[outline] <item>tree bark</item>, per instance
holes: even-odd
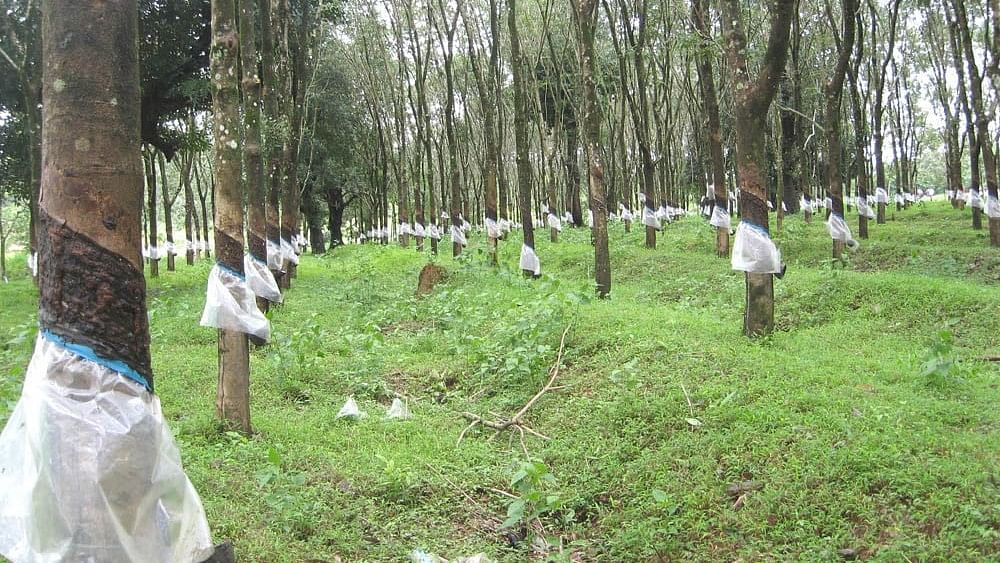
[[[531,205],[532,174],[528,153],[527,110],[525,86],[523,77],[524,65],[522,58],[519,34],[516,17],[516,0],[507,0],[508,10],[508,24],[511,46],[511,64],[514,93],[514,111],[515,145],[518,185],[518,205],[522,224],[523,244],[533,250],[535,249],[534,230]],[[533,276],[534,272],[523,269],[524,276]]]
[[[215,178],[215,247],[217,260],[220,265],[243,276],[244,221],[241,148],[241,130],[238,84],[238,59],[239,37],[236,26],[236,8],[234,0],[212,0],[212,29],[211,62],[214,138],[213,150]],[[217,414],[224,423],[243,433],[250,434],[249,371],[248,338],[243,332],[220,329],[218,347],[219,366],[216,407]]]
[[[608,245],[607,218],[607,207],[605,198],[604,167],[600,145],[601,114],[599,108],[596,88],[594,39],[597,11],[597,0],[574,0],[578,30],[579,53],[582,78],[582,94],[584,105],[584,140],[588,160],[589,192],[590,206],[593,212],[592,229],[595,253],[595,278],[598,296],[605,299],[611,292],[611,269]]]
[[[827,179],[828,193],[833,203],[832,213],[843,217],[844,213],[841,161],[843,148],[841,142],[841,112],[843,88],[852,53],[855,34],[855,14],[857,10],[857,0],[841,0],[841,16],[842,38],[838,42],[838,53],[837,62],[830,77],[824,86],[825,110],[824,127],[827,140]],[[833,258],[842,259],[843,245],[834,240],[833,247]],[[833,15],[828,13],[831,26],[836,31]]]
[[[707,0],[692,0],[692,19],[693,25],[700,38],[701,43],[697,59],[697,69],[707,125],[708,144],[711,157],[711,175],[713,182],[714,208],[720,208],[728,213],[728,193],[725,181],[725,164],[722,143],[721,123],[710,50],[712,40],[709,23]],[[729,233],[726,227],[718,227],[716,235],[716,250],[718,257],[729,257]]]
[[[777,89],[778,78],[784,68],[787,57],[791,21],[794,5],[794,0],[769,0],[770,28],[765,55],[758,76],[751,78],[746,57],[747,43],[739,0],[723,0],[725,46],[734,81],[734,95],[736,119],[737,170],[740,187],[740,208],[743,219],[767,230],[768,223],[764,133],[768,110]],[[774,318],[773,274],[746,273],[746,309],[744,319],[744,333],[751,337],[762,336],[773,332]]]

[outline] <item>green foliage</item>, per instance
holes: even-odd
[[[530,522],[545,515],[558,511],[563,506],[562,497],[555,490],[557,483],[556,478],[542,461],[536,460],[523,461],[511,478],[511,488],[517,493],[518,497],[510,502],[502,528],[510,528]]]
[[[949,330],[940,330],[933,338],[924,360],[921,374],[926,380],[928,385],[938,388],[946,387],[963,382],[960,374],[967,369],[960,364],[957,354],[954,349],[954,335]]]

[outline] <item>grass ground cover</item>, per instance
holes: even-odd
[[[642,234],[611,225],[613,285],[611,300],[592,300],[592,249],[585,229],[566,229],[558,244],[539,241],[543,279],[525,281],[516,269],[519,241],[501,242],[501,268],[487,267],[481,233],[459,261],[394,247],[347,246],[320,257],[305,256],[284,305],[271,312],[273,343],[251,353],[254,433],[250,438],[226,431],[215,422],[216,332],[199,326],[208,261],[149,280],[149,301],[156,386],[191,478],[201,494],[216,537],[232,539],[244,561],[402,561],[415,547],[450,558],[482,551],[501,562],[537,559],[608,561],[832,560],[850,556],[881,561],[970,561],[1000,559],[1000,363],[985,360],[1000,353],[1000,251],[989,248],[985,233],[970,230],[968,212],[933,203],[895,214],[842,266],[829,260],[831,244],[821,221],[789,217],[776,238],[789,267],[785,280],[776,281],[776,333],[751,342],[741,335],[743,279],[714,256],[711,228],[694,216],[667,227],[654,251],[642,248]],[[0,423],[13,407],[34,340],[37,302],[33,285],[21,271],[0,288]],[[550,439],[473,428],[457,446],[467,411],[490,419],[512,415],[546,383],[565,327],[570,326],[557,385],[526,414],[525,423]],[[427,297],[414,296],[418,270],[431,259],[448,269],[448,279]],[[405,397],[414,416],[406,421],[384,421],[385,409],[395,396]],[[354,396],[368,417],[354,422],[335,418],[347,396]]]

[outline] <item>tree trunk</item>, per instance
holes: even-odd
[[[276,58],[275,31],[272,25],[272,4],[282,0],[259,0],[259,10],[261,29],[261,68],[263,111],[267,123],[278,124],[281,119],[279,112],[282,95],[282,84],[279,80],[280,73],[276,72],[277,63]],[[279,131],[269,131],[266,140],[268,149],[266,157],[267,172],[265,176],[265,248],[269,242],[273,252],[279,252],[281,235],[280,228],[280,206],[283,170],[281,158],[281,137]],[[277,283],[279,289],[284,287],[283,272],[280,258],[268,260],[269,268]],[[272,267],[276,262],[280,265]],[[277,35],[281,36],[280,28]]]
[[[168,271],[175,271],[175,253],[173,231],[172,206],[176,196],[171,196],[166,173],[166,166],[165,157],[162,152],[158,152],[157,156],[161,181],[164,214],[165,236],[165,247],[164,251],[166,254]]]
[[[217,262],[222,266],[242,276],[244,272],[243,192],[242,188],[241,129],[238,84],[238,57],[239,37],[236,26],[236,12],[234,0],[212,0],[212,32],[211,61],[214,137],[213,149],[215,178],[215,246]],[[245,333],[220,328],[218,347],[219,368],[216,406],[217,414],[224,423],[245,434],[250,434],[249,371],[248,340]]]
[[[523,231],[523,244],[533,252],[535,247],[533,222],[531,205],[532,173],[528,152],[527,111],[527,102],[523,76],[524,68],[516,19],[516,0],[508,0],[508,24],[511,46],[511,64],[514,93],[514,111],[515,145],[518,185],[518,204]],[[530,277],[534,275],[534,271],[523,269],[524,276]]]
[[[158,277],[159,253],[158,245],[157,210],[157,182],[155,148],[150,147],[148,151],[144,156],[146,187],[147,191],[147,218],[150,277]]]
[[[574,0],[578,30],[579,52],[582,81],[582,88],[584,127],[584,140],[588,160],[589,192],[590,206],[593,212],[592,229],[595,253],[595,278],[598,296],[603,299],[611,293],[611,269],[608,245],[607,218],[607,207],[605,199],[604,168],[599,141],[600,135],[601,118],[596,89],[594,39],[597,15],[597,0]]]
[[[785,66],[790,32],[790,24],[794,6],[794,0],[776,0],[770,4],[770,28],[765,55],[758,75],[751,80],[746,56],[747,43],[739,0],[723,0],[725,47],[734,79],[737,151],[737,170],[740,187],[740,208],[742,219],[758,226],[767,232],[768,223],[764,133],[768,110],[777,89],[778,78]],[[746,309],[744,319],[744,333],[752,338],[773,332],[774,314],[773,273],[748,273],[746,275]]]
[[[842,0],[841,8],[842,14],[842,38],[838,51],[837,63],[830,78],[824,86],[825,110],[824,126],[827,139],[827,177],[828,193],[833,203],[832,213],[843,217],[844,213],[841,161],[843,151],[840,134],[841,128],[841,108],[844,83],[853,50],[855,31],[855,14],[857,10],[857,0]],[[837,243],[842,241],[833,241],[833,258],[842,259],[843,245]],[[830,26],[836,25],[831,16]]]
[[[728,193],[725,181],[725,164],[722,143],[721,122],[711,59],[712,55],[709,50],[712,43],[709,24],[707,0],[692,0],[692,22],[701,40],[702,45],[699,51],[697,69],[707,125],[707,134],[711,160],[711,177],[713,181],[713,208],[719,208],[728,215]],[[724,258],[729,257],[729,232],[726,226],[716,228],[716,251],[718,256]]]
[[[241,71],[242,106],[245,128],[245,139],[243,149],[247,196],[247,245],[250,259],[265,264],[267,263],[266,224],[266,192],[262,148],[261,116],[262,108],[262,85],[258,70],[258,57],[256,37],[257,7],[257,0],[238,0]],[[270,308],[268,300],[257,296],[258,307],[265,312]]]

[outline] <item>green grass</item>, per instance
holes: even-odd
[[[466,259],[435,258],[450,275],[428,298],[414,297],[417,275],[429,256],[396,247],[344,247],[321,258],[306,256],[284,306],[271,313],[275,344],[252,352],[252,412],[256,433],[250,439],[222,431],[214,419],[216,367],[215,332],[198,326],[208,262],[149,280],[153,359],[158,392],[217,539],[232,539],[242,561],[402,561],[416,547],[450,558],[482,551],[503,562],[545,558],[532,549],[532,536],[556,537],[575,560],[626,561],[836,560],[842,548],[876,561],[1000,561],[1000,364],[981,360],[1000,353],[1000,251],[989,248],[985,232],[971,231],[969,213],[934,204],[894,214],[842,267],[829,261],[831,244],[821,220],[788,219],[777,241],[790,268],[784,280],[776,281],[776,334],[758,342],[741,336],[743,278],[713,254],[713,233],[703,221],[691,217],[667,228],[654,252],[642,248],[642,235],[612,225],[613,292],[609,301],[591,300],[592,252],[586,230],[568,230],[557,245],[540,242],[543,280],[524,280],[516,269],[519,241],[501,242],[501,269],[485,267],[482,235],[474,236]],[[8,415],[32,347],[36,303],[32,283],[20,272],[0,292],[0,421]],[[556,479],[512,489],[511,478],[526,459],[517,433],[473,430],[455,447],[466,422],[460,412],[513,414],[545,383],[563,329],[571,324],[557,389],[545,394],[524,420],[549,441],[528,435],[524,446]],[[535,499],[552,496],[551,506],[514,547],[499,528],[512,501],[499,490]],[[413,420],[384,421],[385,408],[396,394],[408,397]],[[354,423],[334,418],[347,396],[353,394],[369,417]],[[758,486],[738,501],[726,489],[747,479]],[[941,377],[924,374],[933,349],[940,369]]]

